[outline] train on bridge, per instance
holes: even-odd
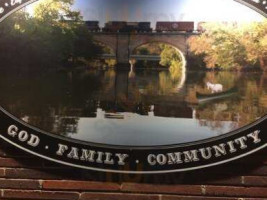
[[[89,30],[93,32],[100,32],[100,31],[104,32],[117,33],[117,32],[122,33],[150,33],[154,31],[151,27],[151,22],[137,22],[115,21],[111,21],[107,22],[103,28],[100,28],[99,23],[98,21],[85,21],[86,24]],[[156,25],[155,32],[161,33],[164,32],[192,32],[196,31],[201,32],[204,30],[203,26],[204,22],[199,22],[197,25],[197,30],[195,30],[195,23],[190,21],[172,21],[168,22],[167,21],[163,22],[157,22]]]

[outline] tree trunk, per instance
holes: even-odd
[[[259,89],[260,92],[263,92],[264,87],[265,89],[265,84],[264,83],[266,82],[267,78],[267,71],[263,71],[265,72],[261,75]]]
[[[260,63],[260,66],[263,71],[263,72],[267,72],[267,58],[264,57],[260,57],[259,59]]]

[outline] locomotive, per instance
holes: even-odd
[[[193,32],[194,30],[194,22],[157,22],[156,25],[156,32]]]

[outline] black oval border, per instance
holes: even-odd
[[[85,169],[103,172],[125,173],[132,174],[150,174],[167,173],[187,171],[199,169],[218,165],[242,158],[267,147],[267,135],[263,133],[267,128],[267,115],[252,123],[239,129],[223,135],[190,143],[149,147],[143,147],[125,146],[98,144],[89,142],[85,142],[60,136],[45,132],[25,123],[6,111],[0,106],[0,138],[13,145],[27,152],[45,159],[69,166]],[[29,145],[28,141],[22,141],[15,137],[8,134],[8,129],[11,125],[17,129],[25,131],[29,136],[34,136],[41,139],[37,146],[33,146]],[[17,10],[37,0],[1,0],[0,6],[7,2],[13,1],[18,2],[25,2],[15,4],[13,8],[7,9],[5,13],[0,14],[0,22]],[[234,0],[253,9],[267,17],[267,8],[262,4],[263,0],[259,0],[260,3],[257,3],[253,0]],[[179,153],[181,153],[181,159],[182,163],[169,163],[167,161],[163,164],[158,162],[154,165],[147,161],[152,154],[153,160],[153,164],[158,156],[160,161],[169,154]],[[85,160],[81,160],[82,154],[82,149],[94,152],[95,158],[91,161]],[[213,154],[211,158],[205,159],[199,151],[203,148],[207,150],[209,148],[213,149]],[[220,147],[223,143],[226,147],[224,153],[219,156],[215,156],[216,152],[214,147]],[[248,136],[256,131],[259,136],[257,143],[253,138]],[[65,152],[61,155],[58,155],[59,145],[64,145]],[[186,163],[186,152],[189,152],[192,157]],[[194,151],[197,150],[198,160],[194,159]],[[235,147],[236,151],[232,152],[230,143]],[[246,149],[241,143],[241,141],[245,142]],[[78,159],[76,159],[75,153],[79,153]],[[68,157],[72,151],[72,156]],[[122,159],[124,154],[126,159]],[[97,161],[97,157],[102,158]],[[236,148],[239,144],[239,149]]]

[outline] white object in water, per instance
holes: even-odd
[[[221,84],[213,84],[209,82],[207,82],[207,84],[206,84],[208,89],[211,90],[212,93],[222,92],[223,90],[223,85]]]

